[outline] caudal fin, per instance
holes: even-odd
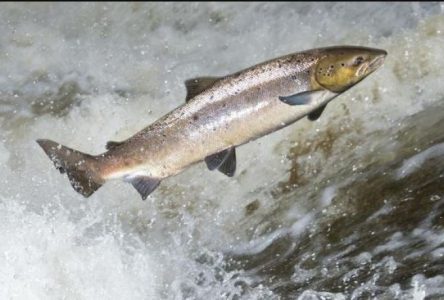
[[[96,172],[94,167],[96,163],[95,157],[69,148],[50,140],[39,139],[37,142],[43,149],[48,156],[53,162],[56,168],[62,173],[67,173],[71,184],[75,190],[87,198],[94,193],[104,182]]]

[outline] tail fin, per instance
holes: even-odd
[[[88,197],[94,193],[104,182],[96,172],[94,166],[96,162],[95,157],[69,148],[50,140],[41,139],[36,141],[43,149],[48,156],[53,162],[56,168],[62,173],[67,173],[71,184],[76,191],[86,197]]]

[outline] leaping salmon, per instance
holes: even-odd
[[[230,177],[235,174],[236,166],[235,148],[241,145],[287,126],[306,116],[313,121],[318,119],[330,101],[359,82],[382,65],[387,54],[385,50],[351,46],[340,46],[315,49],[276,58],[224,77],[201,77],[185,81],[187,92],[185,103],[126,140],[119,142],[109,141],[106,146],[107,151],[95,156],[79,152],[47,139],[36,140],[62,174],[66,172],[74,189],[87,198],[107,181],[113,179],[121,179],[132,184],[140,194],[144,201],[156,188],[162,180],[179,173],[189,166],[204,160],[211,171],[216,169]]]

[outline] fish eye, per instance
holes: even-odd
[[[356,58],[353,64],[353,65],[358,66],[364,61],[364,58],[361,56],[360,56]]]

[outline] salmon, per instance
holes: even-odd
[[[196,163],[204,161],[210,170],[218,170],[229,177],[234,176],[236,168],[236,147],[285,127],[305,117],[313,121],[319,118],[330,101],[358,83],[381,66],[387,54],[385,50],[352,46],[337,46],[309,50],[284,56],[267,61],[227,76],[219,77],[200,77],[185,81],[187,92],[185,103],[159,119],[144,129],[125,140],[108,142],[106,146],[107,151],[98,155],[85,154],[47,139],[38,139],[38,143],[53,162],[58,170],[67,174],[73,188],[85,197],[89,197],[108,180],[121,179],[132,184],[144,199],[153,192],[163,179],[176,175]]]

